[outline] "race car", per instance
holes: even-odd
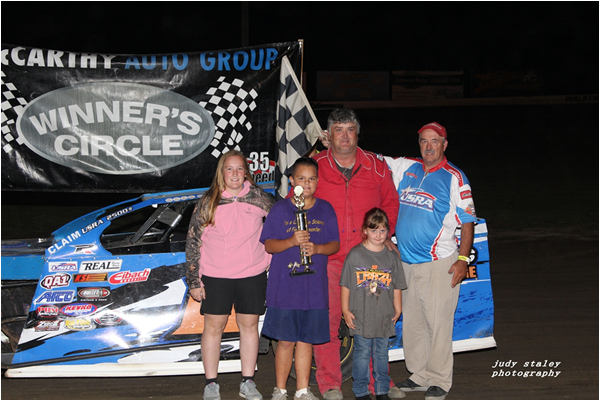
[[[2,367],[7,377],[67,377],[183,375],[204,373],[201,357],[203,322],[198,303],[189,296],[185,278],[185,241],[191,215],[195,205],[207,189],[190,190],[148,194],[103,208],[74,220],[54,232],[50,238],[18,241],[2,241]],[[455,352],[495,347],[493,332],[494,313],[486,225],[485,220],[479,218],[469,265],[469,276],[462,283],[455,319],[453,343]],[[219,372],[241,372],[238,330],[233,309],[222,339]],[[342,320],[339,333],[342,340],[340,359],[344,381],[351,377],[353,340]],[[402,319],[396,324],[396,336],[389,341],[389,361],[403,360]],[[261,336],[260,353],[266,353],[277,344]],[[273,182],[259,184],[266,191],[274,193]],[[311,382],[315,384],[314,365]]]

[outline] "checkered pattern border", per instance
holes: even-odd
[[[231,82],[226,82],[225,77],[221,76],[217,81],[219,85],[208,90],[207,95],[211,97],[206,101],[199,102],[212,116],[215,123],[215,135],[209,146],[213,148],[209,153],[217,159],[224,153],[232,149],[240,150],[239,145],[245,134],[251,130],[252,126],[248,118],[245,113],[248,111],[253,111],[257,106],[255,101],[259,94],[253,89],[247,92],[243,87],[244,81],[236,78]]]
[[[6,75],[1,71],[1,123],[0,127],[3,137],[6,142],[3,146],[3,151],[7,153],[13,150],[12,144],[16,141],[16,143],[21,144],[22,142],[19,138],[15,138],[17,131],[14,126],[19,115],[21,115],[27,103],[27,102],[21,95],[15,85],[9,82],[5,82]]]

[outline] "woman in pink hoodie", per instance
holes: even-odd
[[[240,355],[242,367],[242,381],[240,385],[240,396],[249,399],[262,399],[253,380],[258,353],[259,339],[258,326],[259,316],[265,313],[267,271],[271,258],[259,240],[264,219],[276,199],[256,186],[252,178],[244,155],[237,151],[229,151],[220,158],[212,185],[197,204],[190,222],[186,247],[187,281],[190,295],[197,301],[202,303],[200,312],[204,315],[205,325],[201,343],[202,360],[205,372],[206,384],[204,391],[204,399],[220,399],[217,377],[221,348],[221,338],[233,305],[236,313],[236,320],[240,333]]]

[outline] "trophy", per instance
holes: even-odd
[[[307,215],[307,211],[303,209],[305,205],[305,200],[303,194],[303,188],[297,185],[294,189],[294,193],[293,200],[297,210],[295,211],[298,230],[304,231],[308,229]],[[296,276],[317,273],[313,270],[310,270],[308,266],[313,264],[310,256],[304,254],[300,246],[300,263],[296,262],[291,263],[287,266],[291,269],[290,276]],[[305,269],[300,269],[303,265]]]

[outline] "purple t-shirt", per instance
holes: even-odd
[[[266,305],[273,308],[306,310],[313,309],[328,309],[328,288],[327,265],[328,256],[319,254],[311,256],[313,264],[309,266],[311,270],[316,270],[315,274],[304,275],[291,277],[289,274],[291,270],[288,265],[295,262],[300,263],[300,248],[296,246],[282,252],[273,254],[268,279]],[[317,198],[312,208],[307,209],[308,230],[310,234],[310,241],[316,244],[323,244],[333,241],[339,241],[337,218],[335,211],[329,202]],[[296,223],[295,206],[290,199],[284,199],[274,204],[267,217],[262,230],[260,241],[264,243],[267,239],[276,239],[280,240],[290,238],[296,230]]]

